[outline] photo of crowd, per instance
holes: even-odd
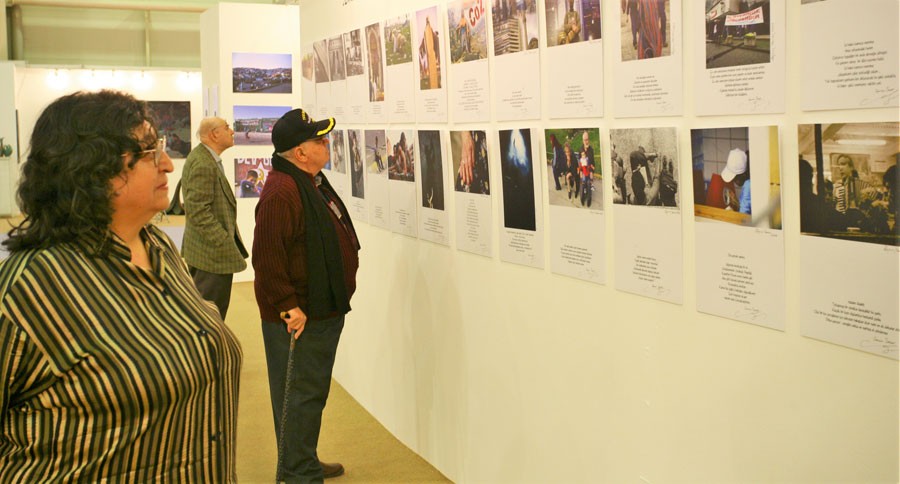
[[[531,141],[531,131],[527,129],[499,130],[504,220],[504,226],[508,228],[532,231],[536,230],[536,213],[534,187],[534,168]]]
[[[235,105],[234,110],[234,145],[264,145],[271,144],[271,131],[276,121],[284,114],[292,109],[290,106],[253,106]]]
[[[385,58],[387,66],[397,65],[412,62],[412,49],[410,20],[408,15],[403,15],[398,17],[385,21],[384,26],[385,52]]]
[[[679,171],[677,157],[677,140],[675,128],[642,128],[640,129],[616,129],[610,131],[610,156],[612,167],[612,175],[613,203],[620,204],[647,206],[679,207],[678,187]]]
[[[234,93],[292,93],[292,54],[286,54],[232,53],[232,80]]]
[[[332,170],[334,172],[344,174],[346,173],[346,149],[344,141],[344,130],[340,130],[334,129],[327,135],[330,141],[330,158],[326,169]]]
[[[368,173],[378,175],[386,171],[385,158],[386,153],[385,138],[385,130],[365,130],[365,162],[368,169]]]
[[[346,79],[345,70],[344,53],[342,36],[337,36],[328,40],[328,49],[330,73],[330,81],[336,81],[342,80]]]
[[[566,45],[583,41],[597,40],[601,38],[601,13],[600,0],[546,0],[545,5],[547,36],[547,47]]]
[[[343,44],[345,51],[346,76],[350,77],[362,75],[364,73],[361,40],[361,33],[360,29],[356,29],[343,34]]]
[[[441,63],[440,56],[441,36],[438,30],[440,23],[437,17],[437,7],[434,7],[417,12],[417,20],[420,90],[439,89],[441,85]]]
[[[780,178],[780,160],[778,156],[778,143],[777,128],[754,129],[755,135],[767,137],[757,146],[767,146],[767,150],[750,155],[751,131],[748,127],[697,129],[691,131],[694,212],[696,217],[745,226],[781,229]],[[767,199],[757,200],[751,195],[751,172],[756,172],[752,186],[769,187]]]
[[[387,161],[388,159],[388,176],[390,180],[405,181],[411,182],[415,180],[414,155],[415,141],[412,130],[391,130],[386,133],[388,150]]]
[[[770,62],[771,33],[770,0],[706,0],[705,28],[706,40],[706,69],[757,64]]]
[[[438,210],[444,210],[444,189],[443,152],[441,144],[440,132],[435,130],[418,130],[419,150],[421,157],[422,207]]]
[[[518,52],[539,48],[539,22],[536,4],[538,0],[494,0],[492,14],[492,19],[494,46],[494,55],[498,56],[505,54]]]
[[[450,131],[451,149],[451,154],[453,162],[454,184],[455,191],[460,192],[473,193],[485,195],[490,195],[490,179],[488,161],[488,155],[485,131],[467,130],[463,131]]]
[[[350,167],[351,189],[352,196],[361,199],[365,198],[365,179],[364,161],[360,144],[361,135],[359,129],[348,130],[348,151]]]
[[[265,183],[266,177],[271,168],[271,158],[236,158],[234,162],[235,172],[235,194],[236,198],[258,198]]]
[[[900,155],[900,123],[894,122],[876,123],[847,123],[798,125],[798,133],[801,232],[810,235],[900,247],[900,204],[898,188],[900,181],[897,166]]]
[[[621,6],[622,14],[620,23],[621,29],[621,51],[622,61],[638,60],[662,57],[670,55],[671,26],[669,20],[670,0],[621,0]]]
[[[545,159],[548,166],[547,172],[548,180],[548,204],[560,206],[601,209],[603,202],[599,132],[598,128],[545,129]]]
[[[449,28],[450,52],[451,63],[459,63],[483,59],[487,59],[487,40],[486,33],[485,10],[481,5],[481,0],[458,0],[447,5],[448,24]]]
[[[170,158],[177,159],[186,158],[191,149],[191,124],[190,101],[148,101],[151,110],[154,114],[159,135],[166,137],[166,151]]]
[[[375,102],[384,101],[384,69],[382,59],[382,45],[379,24],[375,23],[366,27],[368,71],[368,82],[369,102]]]

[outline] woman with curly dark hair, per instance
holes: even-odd
[[[168,205],[167,174],[174,170],[145,103],[119,91],[68,94],[50,104],[36,122],[17,194],[25,218],[4,243],[11,256],[0,264],[0,482],[87,481],[187,481],[222,482],[235,480],[234,453],[236,409],[241,350],[234,335],[225,327],[215,306],[201,299],[171,238],[149,222]]]

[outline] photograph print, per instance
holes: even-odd
[[[235,105],[234,110],[234,145],[271,145],[271,131],[276,121],[284,114],[292,109],[290,106],[253,106]]]
[[[438,10],[436,6],[431,8],[418,11],[416,15],[417,23],[417,43],[418,47],[420,90],[441,89],[441,40],[440,31],[441,23],[437,16]]]
[[[361,131],[357,129],[348,129],[348,154],[350,166],[351,190],[352,197],[363,199],[365,198],[365,175],[363,151],[361,144],[362,138]]]
[[[451,63],[460,63],[483,59],[487,59],[487,38],[485,17],[487,13],[482,0],[459,0],[447,4],[447,10],[450,46],[450,55]]]
[[[695,129],[691,131],[694,215],[703,219],[745,226],[776,229],[781,229],[780,177],[779,141],[776,127],[749,128],[745,127]],[[768,199],[757,200],[751,194],[751,172],[758,194],[761,187],[768,187]],[[759,153],[751,152],[750,148],[755,136],[756,140],[755,146],[766,148]]]
[[[336,129],[333,130],[327,135],[330,141],[330,156],[329,163],[330,167],[325,167],[337,173],[346,174],[346,159],[347,161],[346,150],[344,139],[345,131]]]
[[[315,58],[313,52],[310,51],[303,54],[301,61],[301,66],[302,74],[303,78],[309,81],[314,81],[314,74]]]
[[[343,34],[343,44],[345,51],[345,56],[346,75],[348,78],[364,74],[363,61],[363,52],[361,44],[361,30],[357,29]]]
[[[769,63],[771,58],[770,49],[771,42],[770,17],[770,0],[733,0],[729,2],[718,0],[706,0],[705,26],[706,42],[706,68],[709,69],[765,63]]]
[[[546,0],[545,5],[547,36],[547,47],[566,45],[584,41],[596,40],[601,38],[601,19],[600,0]]]
[[[897,166],[900,155],[900,123],[896,122],[807,124],[798,126],[799,174],[801,232],[807,235],[900,247],[900,228],[897,223],[900,218],[900,177]]]
[[[440,132],[436,130],[418,130],[419,150],[421,158],[422,207],[438,210],[444,210],[444,193],[443,150],[441,144]]]
[[[384,21],[385,57],[387,66],[398,65],[412,62],[411,26],[408,14]]]
[[[603,201],[599,128],[565,128],[563,129],[546,129],[544,133],[546,151],[544,155],[547,164],[548,188],[548,204],[569,207],[602,209]]]
[[[536,231],[536,214],[534,184],[534,168],[530,129],[499,130],[504,220],[504,226],[508,228],[532,231]]]
[[[614,129],[610,131],[610,156],[612,172],[613,202],[619,204],[646,206],[679,207],[678,184],[679,174],[676,129],[672,128],[639,128],[637,129]]]
[[[386,134],[388,170],[388,176],[390,180],[404,181],[411,182],[415,181],[414,155],[415,151],[415,139],[412,130],[388,130]]]
[[[267,175],[271,169],[271,158],[236,158],[234,161],[235,175],[235,198],[259,198],[261,192],[266,180]]]
[[[160,137],[166,137],[166,151],[169,157],[175,159],[186,158],[191,150],[191,124],[190,101],[147,101],[155,120],[157,129]]]
[[[330,72],[330,77],[331,81],[337,81],[344,80],[346,77],[343,43],[343,38],[339,35],[328,40],[328,49]]]
[[[493,30],[494,52],[495,56],[535,49],[539,47],[539,25],[537,7],[537,0],[493,0],[492,21]]]
[[[368,89],[370,102],[379,102],[384,101],[384,70],[382,58],[383,51],[379,24],[375,23],[366,27],[367,50],[368,74]]]
[[[292,93],[292,54],[286,54],[233,53],[232,54],[232,69],[233,93]]]
[[[386,168],[385,157],[386,153],[385,138],[385,130],[365,130],[365,143],[364,150],[365,162],[368,168],[368,173],[379,175],[385,172]]]
[[[321,40],[313,43],[313,50],[315,67],[314,71],[316,83],[324,83],[330,81],[330,72],[328,62],[328,46],[326,40]]]
[[[490,182],[486,133],[482,130],[467,130],[463,131],[451,131],[450,136],[454,178],[454,189],[458,192],[474,193],[485,195],[490,195]]]
[[[621,51],[622,61],[641,60],[667,56],[671,54],[670,42],[671,38],[670,9],[670,0],[624,0],[624,11],[621,17]],[[726,0],[727,3],[743,0]]]

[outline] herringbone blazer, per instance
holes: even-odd
[[[189,266],[211,273],[222,274],[236,273],[245,269],[247,265],[245,260],[248,256],[236,224],[236,200],[230,184],[210,151],[202,144],[198,144],[189,154],[182,174],[181,183],[186,220],[182,248],[182,255]]]

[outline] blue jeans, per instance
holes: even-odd
[[[323,411],[329,393],[333,367],[337,348],[344,324],[344,315],[320,321],[308,321],[294,348],[286,418],[281,453],[282,473],[281,478],[286,482],[322,482],[324,475],[316,453]],[[265,349],[271,401],[277,440],[282,434],[282,420],[286,378],[291,335],[287,332],[285,323],[262,321],[262,330]]]

